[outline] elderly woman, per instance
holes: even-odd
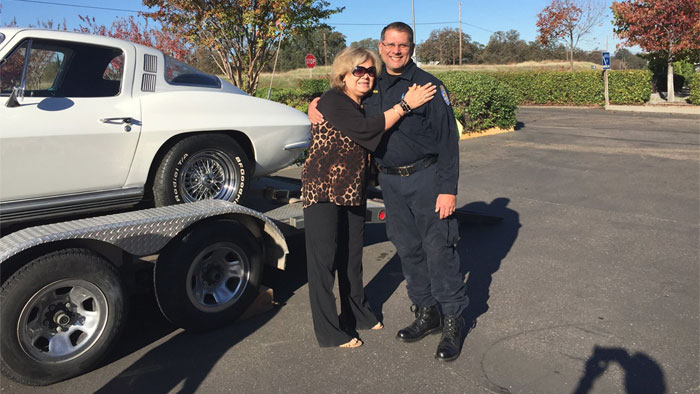
[[[432,99],[436,88],[429,84],[421,87],[415,85],[408,89],[402,100],[381,115],[365,117],[361,104],[362,98],[371,93],[380,64],[378,56],[366,48],[347,48],[336,56],[332,66],[331,89],[323,94],[317,107],[324,117],[323,123],[313,125],[311,131],[312,142],[302,173],[302,196],[304,211],[309,292],[314,329],[320,347],[334,347],[353,348],[362,345],[355,329],[381,329],[383,325],[372,312],[366,300],[362,277],[362,257],[364,225],[366,206],[366,175],[370,162],[370,154],[378,145],[384,132],[400,120],[406,113]],[[341,313],[338,317],[333,290],[336,270],[338,274]]]

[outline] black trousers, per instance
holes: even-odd
[[[379,180],[382,190],[387,216],[387,235],[397,249],[406,282],[408,295],[413,304],[423,307],[431,307],[439,303],[444,314],[459,315],[467,308],[469,301],[463,275],[460,270],[460,259],[455,247],[459,238],[457,221],[453,216],[441,220],[435,210],[435,205],[438,194],[439,180],[436,170],[437,166],[433,165],[409,176],[379,174]]]
[[[355,329],[369,329],[379,322],[369,306],[365,295],[362,274],[362,251],[364,243],[364,232],[365,206],[339,206],[329,202],[314,204],[304,209],[305,235],[309,292],[314,330],[320,347],[338,346],[352,340]],[[338,275],[341,312],[339,317],[333,291],[336,270]]]

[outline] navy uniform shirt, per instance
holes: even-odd
[[[437,87],[437,93],[433,99],[405,116],[390,130],[383,137],[374,156],[380,165],[386,167],[397,167],[414,163],[430,155],[437,156],[437,173],[439,177],[438,193],[456,195],[459,172],[459,151],[458,142],[459,138],[455,119],[447,91],[441,81],[417,67],[411,60],[400,76],[390,76],[384,66],[371,95],[362,100],[367,117],[387,111],[400,101],[410,86],[414,84],[423,85],[430,82]]]

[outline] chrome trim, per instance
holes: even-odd
[[[288,144],[284,146],[284,150],[288,151],[293,150],[305,149],[309,147],[310,140],[306,140],[306,141],[299,142]]]

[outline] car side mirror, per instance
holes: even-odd
[[[9,108],[21,106],[20,105],[19,99],[20,99],[24,97],[24,89],[20,87],[15,86],[12,90],[11,94],[5,104],[6,107],[11,107]]]

